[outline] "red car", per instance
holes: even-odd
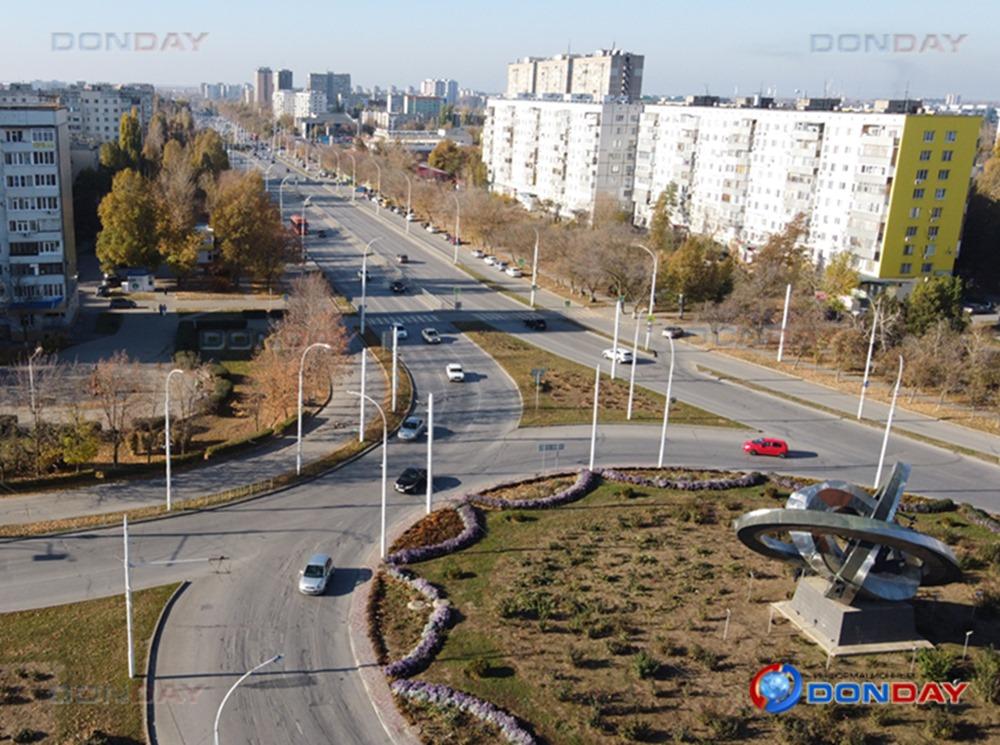
[[[771,438],[757,438],[757,439],[745,441],[743,445],[743,450],[750,455],[763,455],[780,457],[784,457],[788,454],[789,450],[787,443],[783,440]]]

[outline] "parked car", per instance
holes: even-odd
[[[772,438],[757,438],[752,440],[748,440],[743,443],[743,451],[753,456],[761,455],[779,457],[785,457],[789,451],[787,443],[783,440]]]
[[[414,212],[411,212],[407,213],[405,218],[407,222],[412,222],[416,220],[416,216]]]
[[[403,420],[398,431],[398,438],[402,440],[414,440],[418,438],[425,432],[426,426],[423,420],[418,417],[410,416]]]
[[[421,329],[421,335],[424,341],[429,344],[441,344],[441,338],[437,330],[431,327]]]
[[[318,553],[309,558],[305,566],[299,573],[298,589],[302,594],[321,595],[325,590],[329,580],[334,572],[334,566],[331,558],[327,555]]]
[[[396,254],[396,260],[398,264],[404,264],[408,263],[409,259],[407,254],[402,254]]]
[[[109,307],[112,309],[133,309],[138,307],[135,301],[127,298],[119,297],[115,297],[110,299]]]
[[[438,230],[434,225],[429,223],[426,227],[426,231],[432,234],[433,234],[438,232]]]
[[[391,282],[390,287],[391,291],[398,294],[405,293],[407,289],[405,283],[399,280]]]
[[[493,266],[498,260],[494,255],[490,254],[482,257],[484,262],[485,263],[490,266]]]
[[[683,328],[676,326],[668,326],[662,330],[662,336],[666,338],[672,338],[674,339],[681,338],[686,334]]]
[[[485,253],[480,249],[472,249],[471,255],[475,258],[482,259],[485,257]]]
[[[326,238],[327,234],[325,230],[321,229],[317,231],[317,237],[320,238]]]
[[[505,272],[508,268],[508,264],[501,260],[499,260],[494,263],[494,268],[501,272]]]
[[[605,359],[616,359],[618,363],[629,364],[633,362],[633,357],[631,351],[621,347],[616,348],[610,348],[603,350],[602,355]]]
[[[513,278],[520,278],[524,276],[520,268],[512,266],[506,269],[505,272],[507,275]]]
[[[464,371],[462,365],[458,363],[451,363],[446,366],[446,372],[449,382],[460,382],[464,381]]]
[[[408,332],[406,328],[403,324],[397,322],[392,324],[390,328],[390,333],[394,329],[396,329],[397,340],[403,340],[408,338]]]
[[[963,303],[963,311],[970,314],[990,314],[995,312],[995,307],[992,302],[984,300],[969,299]]]
[[[394,484],[394,488],[397,492],[404,493],[413,493],[426,487],[427,470],[413,467],[407,467],[396,480]]]
[[[527,328],[535,330],[544,330],[548,327],[545,319],[541,318],[533,317],[524,319],[523,323]]]

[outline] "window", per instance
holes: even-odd
[[[946,138],[945,138],[947,142],[955,142],[957,138],[957,132],[953,130],[946,132]]]
[[[34,181],[34,186],[56,186],[56,175],[54,174],[35,174]]]
[[[931,219],[936,220],[940,218],[942,213],[942,208],[938,207],[934,207],[931,212]]]
[[[931,130],[927,130],[923,132],[923,142],[933,142],[934,140],[935,132]]]
[[[10,242],[10,256],[34,256],[39,254],[39,242]]]
[[[32,130],[32,142],[54,142],[54,132],[51,130]]]
[[[920,217],[921,211],[921,207],[912,207],[908,216],[912,219],[916,219]]]
[[[943,200],[946,195],[946,189],[940,188],[935,190],[935,199],[939,200]]]
[[[919,199],[923,199],[925,192],[924,188],[915,188],[913,192],[912,198],[916,200]]]
[[[929,161],[931,158],[931,150],[925,150],[920,152],[920,156],[919,157],[920,161]]]
[[[10,142],[23,142],[23,130],[5,130],[5,141]]]
[[[912,273],[912,264],[907,262],[901,264],[900,269],[900,274],[906,275]]]
[[[55,165],[55,153],[52,151],[45,151],[41,152],[32,152],[33,157],[32,161],[34,165]]]
[[[936,254],[936,244],[927,244],[924,249],[923,256],[925,259],[932,256]]]
[[[916,173],[916,182],[919,183],[925,181],[928,177],[928,169],[919,169]]]
[[[910,244],[905,244],[903,250],[903,255],[909,256],[913,254],[913,246]]]
[[[926,274],[931,272],[933,269],[933,263],[922,263],[921,268],[921,272]]]
[[[950,169],[940,169],[938,172],[938,180],[948,180],[950,173]]]
[[[906,230],[906,238],[916,237],[918,230],[917,226],[908,226]]]
[[[942,152],[942,162],[951,162],[953,155],[953,150],[946,150]]]
[[[939,232],[939,227],[935,226],[928,227],[928,238],[932,240],[938,236]]]

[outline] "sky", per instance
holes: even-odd
[[[967,100],[1000,100],[1000,3],[981,0],[839,0],[833,3],[777,0],[634,0],[630,3],[588,0],[408,0],[303,0],[285,5],[274,0],[174,0],[154,3],[146,0],[50,0],[42,5],[4,2],[0,32],[0,81],[42,80],[148,82],[163,85],[195,85],[202,81],[250,82],[257,66],[292,69],[298,86],[309,72],[350,72],[354,85],[416,85],[427,77],[454,77],[462,87],[500,92],[505,86],[505,65],[518,57],[592,51],[613,46],[645,56],[643,94],[680,95],[706,92],[724,96],[773,91],[780,96],[837,94],[853,98],[894,97],[938,97],[957,92]],[[169,47],[154,51],[80,50],[106,33],[144,32],[143,43]],[[879,51],[886,34],[901,51]]]

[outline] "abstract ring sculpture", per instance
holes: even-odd
[[[742,515],[734,524],[738,539],[750,549],[763,555],[801,565],[829,582],[825,597],[850,605],[858,597],[901,602],[914,597],[920,585],[941,585],[957,580],[962,573],[954,555],[946,545],[929,536],[898,525],[894,519],[910,470],[910,465],[897,463],[889,480],[873,496],[854,485],[839,481],[830,481],[800,489],[790,496],[784,509],[761,509]]]

